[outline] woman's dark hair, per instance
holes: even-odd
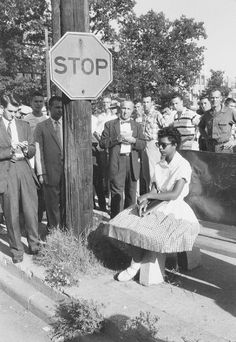
[[[158,141],[159,139],[167,137],[173,146],[175,144],[177,145],[177,149],[179,148],[181,141],[181,135],[177,128],[171,127],[166,127],[158,131]]]
[[[7,108],[8,104],[11,104],[13,106],[18,107],[19,105],[18,101],[16,100],[12,94],[8,95],[2,95],[0,100],[0,104],[1,104],[3,108]]]

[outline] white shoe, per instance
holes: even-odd
[[[133,267],[128,267],[128,268],[120,273],[119,274],[117,277],[117,280],[121,282],[125,282],[129,281],[134,278],[134,277],[138,272],[139,271],[132,268]]]
[[[138,272],[141,266],[141,263],[134,262],[134,261],[132,258],[131,264],[127,269],[123,271],[118,275],[117,280],[123,282],[130,281]]]

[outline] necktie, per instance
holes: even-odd
[[[12,139],[11,125],[11,123],[13,122],[9,121],[7,128],[7,133],[10,139],[11,141]]]
[[[60,144],[61,149],[62,147],[61,133],[60,126],[60,122],[55,120],[54,122],[55,124],[55,129],[58,140]]]

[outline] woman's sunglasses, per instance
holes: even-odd
[[[168,145],[172,145],[172,143],[161,143],[157,142],[155,143],[158,148],[161,147],[163,148],[161,149],[165,149]]]

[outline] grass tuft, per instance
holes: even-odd
[[[34,261],[47,269],[46,281],[48,281],[52,285],[58,287],[67,285],[68,286],[77,284],[81,275],[97,275],[108,271],[103,267],[101,262],[96,258],[92,251],[88,247],[86,238],[80,237],[79,238],[75,237],[71,231],[62,231],[59,229],[54,229],[47,237],[46,244],[41,249],[38,255],[34,257]]]
[[[99,312],[100,306],[96,304],[92,301],[81,299],[74,299],[69,302],[62,303],[56,308],[55,319],[54,323],[52,324],[53,330],[53,338],[63,338],[63,340],[70,341],[77,337],[82,336],[88,335],[100,332],[104,326],[104,319],[103,315]]]

